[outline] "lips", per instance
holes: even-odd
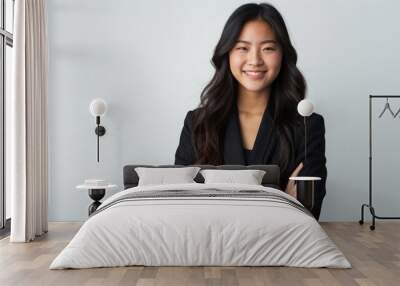
[[[251,79],[262,79],[264,76],[266,72],[267,71],[243,71],[244,74]]]

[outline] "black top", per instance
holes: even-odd
[[[253,152],[252,151],[254,150],[248,150],[250,149],[243,148],[244,153],[245,165],[253,165],[253,155],[252,157]]]
[[[324,117],[314,112],[311,116],[307,117],[307,159],[305,162],[304,133],[304,125],[301,120],[299,124],[286,130],[286,135],[292,137],[294,144],[289,147],[291,151],[286,170],[281,169],[281,179],[280,186],[283,191],[287,184],[289,177],[299,163],[303,162],[303,169],[300,171],[299,176],[317,176],[322,178],[316,185],[315,208],[312,212],[317,219],[319,218],[321,205],[326,192],[326,181],[327,175],[325,151],[325,134]],[[268,104],[263,116],[255,141],[252,151],[247,156],[243,146],[238,111],[236,105],[231,111],[224,129],[223,156],[223,164],[236,165],[259,164],[263,165],[274,164],[281,166],[280,157],[280,145],[278,134],[274,125],[272,104]],[[180,138],[179,145],[176,151],[175,158],[175,164],[184,165],[192,165],[196,161],[194,149],[192,142],[192,121],[193,111],[189,111],[186,116]]]

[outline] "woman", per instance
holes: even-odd
[[[243,165],[266,164],[278,164],[281,169],[281,188],[296,198],[296,186],[287,179],[291,176],[318,176],[323,179],[317,183],[316,190],[315,207],[313,211],[314,218],[319,219],[322,202],[326,192],[325,187],[327,174],[325,152],[325,132],[323,116],[314,113],[308,118],[307,143],[307,160],[303,163],[305,155],[304,146],[304,126],[302,118],[297,112],[297,103],[305,98],[306,84],[303,76],[296,66],[297,54],[291,43],[283,18],[273,6],[265,4],[246,4],[238,8],[229,18],[225,26],[212,58],[212,62],[215,68],[215,73],[211,81],[203,90],[199,107],[186,115],[179,145],[176,151],[175,164],[183,165],[196,164],[238,164]]]

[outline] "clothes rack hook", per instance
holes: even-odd
[[[393,117],[394,119],[395,117],[395,115],[390,106],[389,100],[387,96],[386,98],[386,102],[383,110],[378,117],[379,118],[381,118],[386,111],[387,109]],[[396,114],[397,116],[397,113]]]

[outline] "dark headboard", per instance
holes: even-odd
[[[267,171],[263,178],[262,183],[263,186],[278,188],[279,190],[280,180],[280,169],[278,165],[251,165],[247,166],[239,165],[221,165],[217,166],[209,165],[190,165],[192,166],[196,166],[202,169],[225,169],[227,170],[254,169]],[[186,166],[178,165],[126,165],[123,169],[123,175],[124,189],[135,187],[138,185],[139,177],[134,169],[137,167],[147,167],[151,168],[158,167],[169,168],[184,167]],[[200,173],[194,179],[198,183],[204,183],[204,179]]]

